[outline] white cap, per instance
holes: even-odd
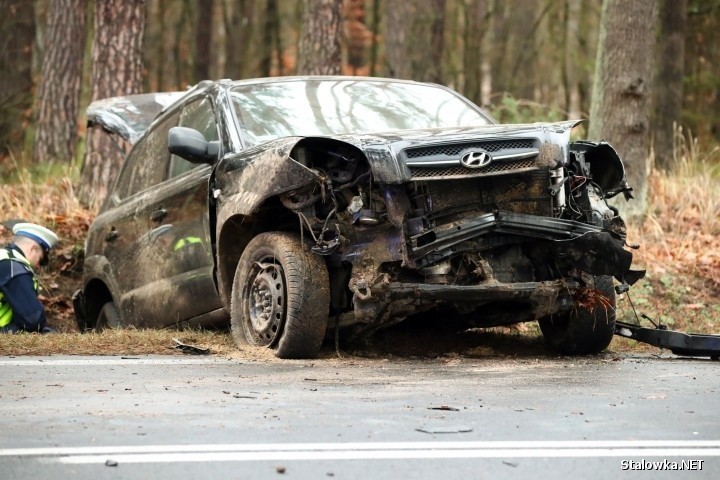
[[[36,242],[46,251],[54,247],[58,240],[58,238],[56,234],[50,230],[40,225],[29,223],[18,223],[13,226],[13,232],[15,235],[29,238]]]

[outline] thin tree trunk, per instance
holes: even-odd
[[[483,43],[486,34],[487,28],[486,18],[488,5],[486,0],[465,0],[465,21],[464,56],[463,60],[465,77],[465,84],[463,92],[469,99],[478,104],[482,104],[483,100],[482,95],[482,82],[483,78],[482,65],[484,60]]]
[[[655,85],[655,109],[654,148],[656,165],[659,169],[670,170],[674,167],[673,145],[674,125],[679,122],[682,108],[683,88],[685,37],[685,29],[687,18],[687,0],[663,0],[661,9],[658,57],[658,70]]]
[[[226,70],[228,77],[238,79],[245,78],[245,72],[250,72],[253,70],[246,64],[252,60],[247,55],[253,31],[253,16],[255,1],[251,0],[236,0],[230,4],[229,12],[226,10],[224,17],[226,22],[226,51],[227,57]]]
[[[197,82],[210,78],[210,63],[211,55],[209,54],[211,45],[213,22],[213,14],[214,0],[203,0],[198,2],[196,16],[195,39],[194,72],[194,81]]]
[[[95,32],[92,51],[91,101],[111,97],[140,93],[142,86],[142,44],[146,13],[144,0],[95,0]],[[114,179],[123,161],[123,157],[114,147],[107,135],[96,128],[88,132],[84,159],[79,186],[79,197],[82,202],[92,207],[97,207],[103,202],[108,192],[108,187]]]
[[[370,69],[369,76],[375,76],[377,72],[380,46],[379,38],[380,22],[380,18],[381,0],[373,0],[372,13],[371,28],[372,38],[371,36],[370,59]]]
[[[511,66],[508,60],[508,53],[511,40],[510,33],[508,14],[506,10],[508,6],[505,0],[494,0],[492,10],[492,25],[491,29],[492,35],[492,57],[491,61],[492,81],[491,90],[495,93],[505,93],[508,89],[509,83],[508,79]]]
[[[34,2],[26,0],[0,0],[0,40],[0,156],[9,152],[22,152],[27,121],[27,117],[32,101],[32,54],[35,31]]]
[[[77,122],[79,111],[84,49],[85,45],[87,5],[86,0],[56,0],[49,3],[46,18],[45,42],[38,95],[38,111],[34,143],[33,159],[35,163],[57,160],[70,163],[74,158],[77,139]]]
[[[410,79],[410,73],[409,64],[406,53],[406,43],[412,21],[414,10],[410,5],[410,0],[398,1],[388,1],[385,2],[386,8],[387,23],[385,49],[386,75],[391,78]]]
[[[537,84],[535,76],[537,64],[538,32],[540,21],[551,5],[546,3],[541,12],[539,0],[513,0],[510,4],[511,17],[509,19],[509,40],[512,54],[507,56],[503,61],[511,66],[506,88],[516,97],[531,100],[534,96],[534,89]]]
[[[565,90],[565,109],[568,113],[568,119],[581,119],[580,88],[578,79],[579,75],[579,58],[580,30],[579,26],[582,9],[582,0],[566,0],[565,9],[566,13],[565,32],[565,48],[563,60],[564,64],[563,66]]]
[[[603,5],[595,76],[594,80],[589,137],[598,140],[605,140],[614,146],[624,160],[627,168],[628,182],[633,187],[636,200],[624,206],[626,218],[644,214],[646,207],[646,177],[649,172],[650,120],[652,109],[652,95],[654,56],[656,36],[658,9],[657,0],[635,0],[631,2],[620,0],[604,0]]]
[[[260,70],[261,76],[270,76],[272,72],[272,67],[274,51],[274,32],[279,29],[278,23],[280,22],[278,8],[276,0],[266,0],[265,17],[263,33],[263,38],[260,55],[261,53]]]

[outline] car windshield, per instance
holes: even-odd
[[[321,136],[354,133],[367,133],[414,129],[486,125],[493,123],[468,101],[446,89],[430,85],[396,82],[364,80],[297,80],[235,86],[230,91],[230,96],[241,130],[250,144],[255,144],[285,136]]]

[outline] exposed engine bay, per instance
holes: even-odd
[[[301,234],[312,241],[311,251],[326,258],[331,280],[331,309],[341,326],[354,325],[358,333],[369,332],[424,310],[441,307],[466,316],[473,326],[491,326],[539,319],[574,307],[573,296],[584,284],[584,275],[610,275],[623,284],[634,283],[640,274],[630,271],[632,255],[624,249],[626,228],[616,209],[605,200],[621,193],[629,198],[631,190],[626,184],[623,166],[615,151],[606,143],[578,142],[570,145],[567,163],[548,168],[528,167],[488,173],[482,170],[460,169],[454,176],[427,163],[423,177],[415,171],[411,182],[388,184],[375,181],[371,167],[362,152],[353,146],[335,142],[300,142],[290,157],[315,172],[318,181],[280,196],[283,205],[297,215]]]

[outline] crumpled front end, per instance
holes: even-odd
[[[261,169],[262,155],[252,168],[266,174],[258,185],[274,185],[274,189],[253,190],[259,197],[244,209],[248,223],[272,211],[275,229],[298,230],[315,254],[325,257],[330,275],[331,314],[340,326],[354,325],[358,334],[367,333],[415,314],[441,305],[461,314],[473,314],[479,327],[535,320],[573,308],[574,298],[588,275],[614,276],[620,283],[633,284],[641,274],[631,270],[632,255],[625,247],[625,226],[616,209],[607,204],[606,199],[619,193],[630,194],[622,163],[612,147],[604,143],[569,143],[570,130],[577,122],[564,123],[492,127],[354,137],[294,139],[268,155],[283,159]],[[276,165],[291,165],[281,172]]]

